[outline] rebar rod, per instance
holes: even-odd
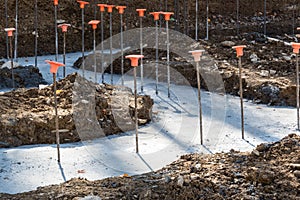
[[[142,21],[142,17],[140,17],[140,54],[143,55],[143,28]],[[143,87],[144,83],[142,82],[144,82],[143,78],[144,80],[143,62],[143,58],[141,58],[141,65],[140,63],[141,71],[141,91],[143,94]]]
[[[58,162],[60,162],[60,141],[59,130],[58,113],[57,104],[56,85],[56,73],[53,73],[53,81],[54,95],[55,111],[55,122],[56,138],[57,150]]]
[[[201,81],[200,76],[199,61],[196,62],[197,78],[198,91],[198,95],[199,111],[199,118],[200,134],[200,144],[203,145],[203,136],[202,119],[202,111],[201,94]]]
[[[38,16],[37,18],[38,13],[37,0],[35,0],[34,19],[34,28],[35,36],[34,34],[35,38],[35,43],[34,41],[35,45],[34,43],[35,48],[34,52],[35,56],[35,67],[37,67],[37,61],[38,51],[37,53],[38,49]]]
[[[240,56],[238,60],[239,70],[239,83],[240,87],[239,90],[240,94],[240,98],[241,114],[241,125],[242,135],[242,139],[244,139],[244,116],[243,101],[243,90],[242,75],[242,69],[241,58]]]
[[[103,18],[103,12],[101,12],[101,17],[100,15],[101,19],[101,65],[102,79],[102,83],[104,83],[104,42],[103,44],[104,40],[104,33]]]
[[[136,67],[134,67],[134,89],[135,105],[135,127],[136,143],[136,153],[140,152],[139,151],[138,144],[138,121],[137,106],[137,90],[136,75]]]

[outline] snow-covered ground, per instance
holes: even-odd
[[[198,110],[197,89],[188,86],[176,85],[171,84],[171,98],[167,98],[167,84],[159,82],[159,94],[155,96],[155,80],[146,78],[144,88],[145,94],[149,94],[154,99],[153,120],[150,124],[139,128],[139,154],[135,153],[135,135],[134,131],[95,140],[61,145],[61,163],[58,165],[57,158],[56,145],[33,145],[4,149],[0,149],[0,192],[11,193],[16,193],[33,190],[40,186],[60,183],[75,177],[82,177],[92,180],[121,175],[125,173],[132,175],[156,170],[177,159],[180,155],[194,152],[211,153],[234,150],[248,151],[254,148],[258,143],[276,141],[287,135],[296,131],[296,109],[291,107],[275,107],[254,104],[245,100],[244,106],[245,116],[245,140],[241,139],[240,118],[240,105],[239,98],[235,96],[214,94],[202,90],[204,145],[200,145]],[[40,56],[39,61],[39,67],[45,79],[51,83],[52,76],[49,72],[49,66],[43,61],[50,56]],[[67,54],[67,66],[70,66],[82,53]],[[132,88],[133,84],[132,77],[127,74],[124,84]],[[19,64],[34,63],[32,58],[19,58]],[[114,75],[115,83],[120,82],[120,76]],[[77,70],[67,67],[67,74]],[[110,75],[106,75],[107,80],[110,80]],[[88,77],[95,77],[90,73]]]

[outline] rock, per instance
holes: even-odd
[[[164,179],[165,183],[169,183],[171,181],[171,177],[167,175],[166,175]]]
[[[268,149],[269,147],[269,145],[265,143],[263,143],[258,145],[257,144],[256,150],[260,152],[262,152]]]
[[[253,150],[252,153],[253,154],[257,156],[261,155],[260,154],[258,150]]]
[[[300,178],[300,170],[297,170],[292,173],[296,176],[294,177]]]
[[[291,61],[291,56],[283,56],[282,58],[286,61]]]
[[[250,59],[252,63],[257,63],[259,60],[259,56],[258,58],[257,54],[254,53],[250,55]]]
[[[261,70],[260,75],[260,76],[264,77],[268,77],[269,75],[269,71],[267,70]]]
[[[179,176],[177,179],[177,185],[181,187],[182,187],[184,183],[184,179],[183,176]]]
[[[274,75],[278,72],[276,70],[270,70],[270,75]]]
[[[220,43],[222,45],[220,46],[227,47],[233,47],[235,44],[235,42],[231,41],[224,41]]]

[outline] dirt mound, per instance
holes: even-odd
[[[31,66],[18,66],[13,68],[15,86],[16,88],[25,87],[39,87],[40,84],[47,84],[47,82],[43,79],[42,75],[37,67]],[[13,86],[11,69],[7,67],[4,67],[0,68],[0,89],[7,88],[12,88]]]
[[[59,126],[60,129],[67,129],[59,135],[61,135],[61,142],[72,142],[104,136],[134,129],[134,123],[133,119],[134,113],[134,99],[131,89],[119,86],[103,85],[97,85],[75,74],[71,74],[57,83]],[[0,146],[16,146],[29,144],[46,143],[55,143],[55,133],[50,132],[55,130],[55,121],[53,91],[53,85],[40,90],[35,88],[31,89],[19,89],[15,91],[5,93],[0,95],[0,102],[1,106],[0,111],[1,116],[0,125]],[[144,124],[150,121],[151,117],[153,101],[149,96],[138,96],[138,116],[140,125]],[[82,135],[77,135],[79,131]]]
[[[48,199],[52,198],[57,199],[80,199],[87,196],[91,198],[101,197],[103,199],[213,199],[297,199],[300,194],[300,136],[292,134],[277,142],[268,144],[260,144],[250,153],[243,153],[232,150],[228,153],[220,153],[212,155],[194,154],[181,156],[180,159],[158,171],[150,173],[130,177],[126,175],[120,177],[116,177],[95,181],[91,181],[76,178],[59,185],[55,185],[39,188],[34,191],[14,195],[0,194],[0,198],[11,199]]]

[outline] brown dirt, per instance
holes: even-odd
[[[180,159],[161,169],[155,172],[134,176],[113,177],[95,181],[89,181],[85,179],[75,178],[59,185],[54,185],[45,187],[41,187],[34,191],[14,195],[0,194],[0,198],[7,199],[69,199],[78,200],[84,197],[89,196],[94,198],[99,197],[102,199],[210,199],[214,200],[221,199],[299,199],[300,193],[300,138],[297,134],[292,134],[275,143],[266,143],[258,145],[252,152],[244,153],[232,150],[228,153],[218,153],[213,155],[193,154],[180,156]]]
[[[135,126],[133,119],[134,113],[134,98],[131,89],[122,86],[100,85],[96,85],[80,77],[75,74],[71,74],[57,83],[59,126],[60,129],[66,129],[68,130],[60,134],[62,143],[91,139],[130,130],[134,130]],[[55,133],[50,132],[55,130],[55,120],[53,90],[53,85],[40,90],[35,88],[29,89],[19,89],[15,91],[5,93],[0,95],[0,102],[1,106],[0,111],[1,116],[0,125],[0,146],[16,146],[30,144],[55,143]],[[143,96],[138,96],[138,117],[140,126],[148,123],[151,119],[153,101],[148,95]],[[96,129],[100,125],[102,132]],[[77,135],[79,131],[82,135]]]

